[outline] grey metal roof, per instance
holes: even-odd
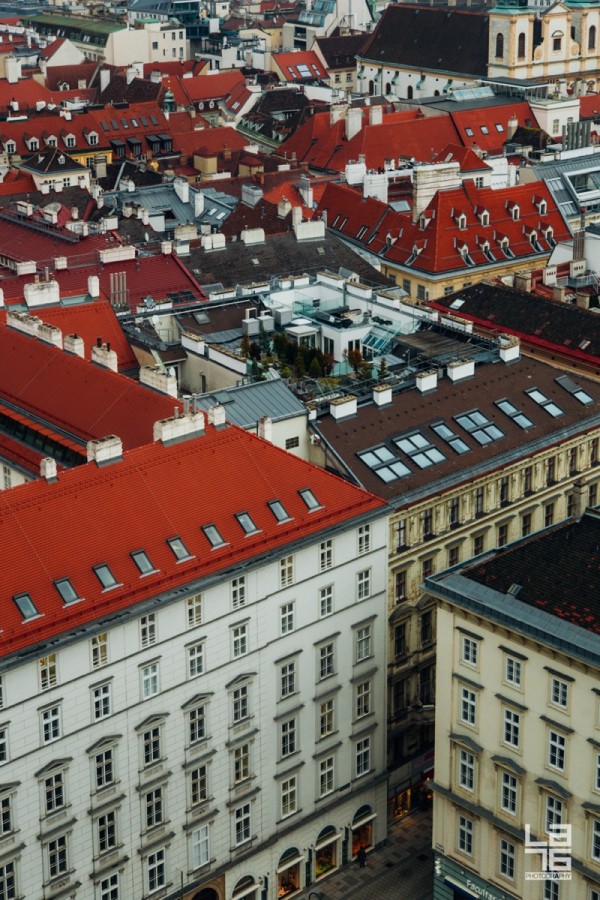
[[[106,192],[104,196],[105,202],[109,206],[116,202],[118,206],[128,203],[134,203],[141,204],[149,210],[150,216],[158,214],[164,211],[169,211],[178,224],[185,224],[193,220],[197,224],[207,223],[213,225],[221,226],[223,222],[233,211],[239,202],[237,198],[211,188],[201,191],[204,195],[204,213],[194,218],[193,194],[190,190],[191,203],[184,203],[177,194],[172,184],[160,184],[138,188],[134,191],[118,191]]]
[[[253,383],[216,392],[204,394],[197,398],[197,407],[206,411],[220,402],[224,405],[227,421],[244,428],[254,427],[261,416],[267,415],[274,421],[281,421],[285,419],[307,414],[306,408],[295,396],[283,381],[278,379]]]
[[[580,212],[581,205],[576,201],[573,191],[569,189],[564,177],[570,173],[589,170],[600,170],[600,154],[595,153],[570,159],[539,163],[534,169],[536,176],[545,182],[562,213],[566,217],[575,215]],[[592,203],[588,202],[583,203],[588,208],[592,205],[597,206],[597,201]]]

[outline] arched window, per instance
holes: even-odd
[[[288,849],[280,858],[277,869],[277,895],[279,899],[295,893],[301,889],[301,873],[300,864],[304,858],[296,847]]]
[[[352,821],[352,858],[356,857],[358,850],[362,847],[368,849],[373,846],[373,822],[375,815],[369,805],[364,805],[359,808]]]
[[[412,85],[407,86],[407,99],[413,99],[414,94]]]
[[[338,843],[340,836],[335,827],[329,826],[321,831],[318,836],[315,847],[315,875],[316,879],[323,877],[335,869],[339,865],[338,858]]]
[[[552,52],[560,52],[562,48],[562,40],[563,36],[562,32],[558,31],[552,34]]]
[[[258,892],[258,886],[252,876],[243,876],[236,884],[232,893],[232,900],[257,900]]]
[[[526,54],[526,34],[523,32],[519,34],[518,38],[517,55],[519,59],[524,59]]]
[[[374,82],[373,80],[369,80],[368,89],[371,96],[374,94]]]
[[[496,58],[503,58],[504,52],[504,36],[499,32],[496,37],[496,49],[495,54]]]
[[[385,94],[387,95],[391,93],[391,84],[390,82],[386,82],[385,87]]]
[[[596,26],[592,25],[589,29],[588,36],[588,49],[593,51],[596,47]]]

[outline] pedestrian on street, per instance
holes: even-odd
[[[366,851],[364,846],[361,846],[358,851],[357,855],[357,859],[359,863],[360,868],[366,867],[366,862],[367,856]]]

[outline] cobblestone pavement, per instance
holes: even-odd
[[[316,885],[302,895],[303,900],[375,900],[431,900],[433,892],[433,853],[431,847],[432,817],[431,809],[424,811],[416,811],[389,828],[387,846],[369,855],[366,867],[362,869],[355,862]]]

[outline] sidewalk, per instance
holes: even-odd
[[[426,811],[416,811],[401,821],[393,824],[388,831],[388,843],[384,848],[369,855],[366,868],[361,869],[356,862],[346,866],[339,872],[315,885],[302,895],[304,900],[354,900],[431,900],[433,892],[433,855],[431,847],[432,813],[430,809]]]

